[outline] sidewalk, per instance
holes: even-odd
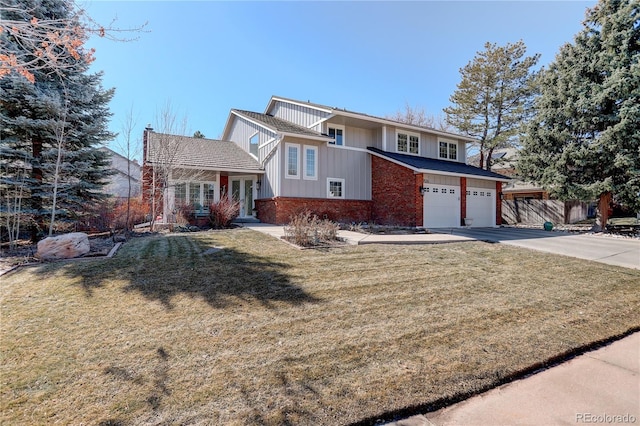
[[[419,415],[387,424],[387,426],[504,425],[640,424],[640,331],[627,337],[526,378],[499,387],[459,403],[425,415]]]
[[[457,235],[440,233],[426,234],[401,234],[397,235],[365,234],[344,230],[340,230],[337,235],[342,238],[350,245],[377,244],[433,244],[454,242],[467,241],[473,241],[473,238]],[[265,233],[279,239],[284,235],[284,227],[281,225],[274,225],[262,223],[241,223],[240,225],[246,228]]]

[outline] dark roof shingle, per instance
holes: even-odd
[[[489,178],[500,180],[510,180],[509,177],[473,166],[458,162],[423,157],[384,151],[374,147],[367,147],[368,150],[377,154],[407,165],[415,169],[451,173]]]

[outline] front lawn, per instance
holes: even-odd
[[[25,268],[0,278],[0,424],[198,424],[335,425],[361,421],[408,407],[426,409],[494,385],[556,357],[601,340],[620,335],[640,326],[640,271],[482,242],[417,246],[372,245],[321,250],[299,250],[270,237],[245,229],[134,238],[113,258],[49,264]]]

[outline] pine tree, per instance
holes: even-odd
[[[99,191],[109,173],[109,159],[106,153],[99,150],[102,145],[116,136],[109,132],[107,126],[110,115],[108,104],[114,93],[114,89],[104,90],[101,86],[102,73],[88,73],[88,62],[66,55],[66,65],[53,69],[43,68],[33,70],[34,83],[19,74],[9,74],[0,79],[0,130],[3,191],[11,191],[10,184],[26,160],[30,174],[26,187],[29,199],[24,208],[35,216],[41,227],[51,209],[56,165],[60,145],[60,176],[58,180],[58,207],[74,220],[86,212],[87,205],[104,197]],[[30,20],[34,17],[43,20],[69,20],[73,4],[67,0],[33,0],[15,2],[16,11],[3,12],[3,19]],[[10,34],[2,33],[3,50],[18,52],[23,58],[26,54],[19,43],[12,39]]]
[[[508,43],[504,46],[488,43],[484,44],[485,50],[477,53],[473,60],[460,70],[461,80],[450,99],[453,105],[444,109],[448,123],[460,131],[479,140],[477,144],[480,154],[480,167],[489,170],[491,166],[491,159],[494,149],[508,147],[516,143],[515,139],[520,135],[522,122],[528,117],[532,100],[535,93],[535,88],[532,83],[535,75],[531,68],[537,63],[540,55],[526,56],[526,46],[521,40],[514,44]]]
[[[581,31],[574,37],[574,41],[563,46],[550,66],[541,74],[541,97],[535,102],[536,113],[529,125],[519,161],[520,172],[523,176],[544,186],[553,195],[561,199],[598,199],[598,220],[595,228],[601,229],[606,226],[609,206],[612,198],[634,209],[640,208],[640,11],[637,2],[628,0],[601,0],[598,5],[588,11]]]

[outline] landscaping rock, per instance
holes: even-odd
[[[78,257],[90,252],[90,245],[88,235],[84,233],[75,232],[55,237],[49,237],[42,240],[37,244],[37,250],[36,257],[45,260],[65,259]]]

